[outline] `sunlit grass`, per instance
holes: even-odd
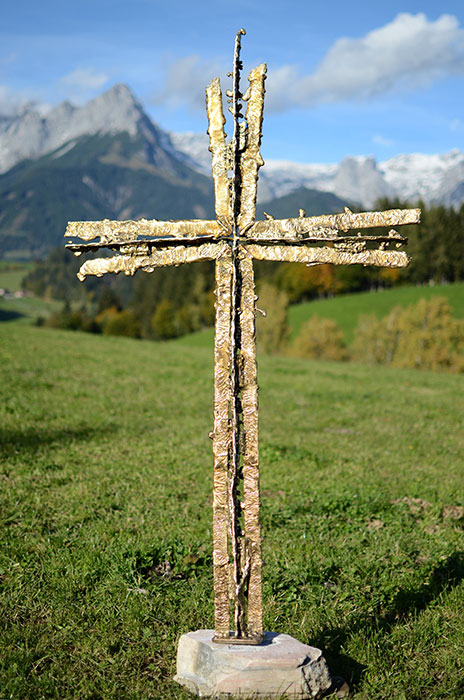
[[[212,625],[211,508],[212,349],[171,342],[165,344],[50,330],[10,322],[0,324],[1,547],[0,551],[1,615],[0,696],[25,699],[122,698],[130,700],[191,697],[173,682],[177,638],[184,632]],[[265,625],[268,629],[285,632],[323,649],[333,674],[344,676],[360,700],[461,698],[464,691],[464,625],[461,608],[464,592],[463,437],[464,377],[357,365],[262,357],[259,362],[260,394],[260,438],[263,504]]]

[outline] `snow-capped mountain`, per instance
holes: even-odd
[[[107,91],[79,108],[67,102],[62,103],[44,115],[33,108],[27,108],[9,122],[0,134],[0,173],[5,172],[24,159],[40,157],[84,135],[111,134],[126,132],[131,136],[141,135],[151,147],[150,159],[169,172],[171,164],[165,153],[185,159],[185,155],[175,154],[169,135],[151,121],[129,88],[122,84],[117,84]]]
[[[40,258],[53,247],[61,245],[67,220],[82,220],[155,218],[210,218],[214,213],[212,181],[187,166],[188,157],[177,152],[171,142],[168,134],[152,123],[127,86],[118,85],[80,108],[64,102],[44,116],[30,107],[14,118],[0,134],[0,161],[3,172],[0,177],[0,257]]]
[[[419,154],[399,155],[380,164],[379,167],[387,183],[403,198],[413,200],[422,199],[427,202],[437,202],[449,205],[459,205],[462,201],[458,201],[452,194],[458,185],[464,181],[464,154],[456,148],[447,153],[439,155],[429,155]]]
[[[33,159],[55,151],[58,158],[62,153],[59,147],[72,148],[73,141],[85,135],[127,133],[132,137],[141,137],[139,160],[144,160],[169,174],[181,163],[210,177],[211,165],[207,134],[188,133],[168,133],[152,122],[128,87],[119,83],[82,107],[76,107],[67,102],[62,103],[44,115],[31,106],[26,106],[21,114],[14,117],[0,117],[0,173],[4,173],[24,159]],[[459,206],[464,200],[464,154],[457,149],[441,155],[403,154],[379,163],[371,156],[349,156],[337,164],[306,164],[268,159],[260,172],[259,199],[261,203],[286,195],[302,187],[331,193],[365,208],[372,207],[379,197],[395,197],[412,202],[422,199],[427,203],[442,203],[448,206]]]
[[[379,197],[396,197],[413,202],[421,199],[428,203],[441,203],[451,206],[459,206],[464,200],[464,153],[456,149],[442,155],[403,154],[379,163],[371,156],[348,156],[338,164],[305,164],[276,160],[267,160],[260,172],[259,200],[263,202],[286,195],[301,187],[328,192],[366,207],[371,207]],[[190,133],[170,134],[171,140],[175,148],[189,156],[191,164],[203,173],[209,172],[211,157],[208,151],[208,136],[201,134]]]

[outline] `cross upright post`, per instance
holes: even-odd
[[[216,309],[214,354],[213,503],[213,558],[215,625],[214,642],[258,645],[263,640],[262,566],[259,512],[258,399],[255,335],[255,292],[253,259],[318,264],[358,264],[385,267],[405,267],[410,260],[405,252],[391,249],[407,242],[403,236],[391,229],[387,235],[363,235],[356,230],[416,223],[420,221],[420,209],[409,209],[355,214],[346,208],[342,214],[307,217],[302,209],[297,218],[255,221],[258,170],[263,163],[260,151],[266,65],[262,64],[250,72],[247,92],[240,91],[240,48],[243,29],[236,35],[233,72],[233,89],[227,92],[234,125],[231,142],[226,142],[220,82],[215,78],[205,90],[214,185],[216,220],[159,221],[155,220],[124,221],[70,222],[65,235],[82,239],[84,243],[71,243],[67,246],[77,254],[102,248],[116,250],[116,256],[85,261],[77,275],[82,281],[88,276],[122,272],[130,276],[140,269],[151,273],[156,268],[208,259],[216,261]],[[243,102],[247,103],[246,116],[241,111]]]

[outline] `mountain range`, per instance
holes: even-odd
[[[41,257],[52,247],[62,244],[67,220],[94,220],[104,218],[201,218],[214,216],[213,188],[210,173],[211,158],[206,134],[174,134],[163,130],[152,121],[128,87],[120,83],[80,108],[64,102],[44,115],[30,106],[14,117],[0,116],[0,257],[22,258]],[[370,208],[378,197],[392,197],[458,206],[464,201],[464,156],[458,149],[446,154],[433,156],[417,154],[399,156],[379,164],[371,157],[347,157],[339,164],[302,164],[269,160],[260,171],[258,216],[265,210],[276,216],[296,215],[299,206],[312,214],[341,211],[346,204],[351,203]]]
[[[372,207],[380,197],[397,198],[414,203],[421,200],[428,204],[443,204],[447,206],[459,207],[464,201],[464,155],[458,148],[447,153],[438,155],[429,155],[417,153],[399,155],[379,163],[371,156],[348,156],[338,164],[305,164],[279,160],[267,160],[260,172],[259,201],[265,202],[287,194],[301,187],[332,193],[343,199],[367,208]],[[170,133],[171,141],[176,148],[191,157],[191,165],[203,174],[210,170],[210,158],[207,135],[189,132],[180,134]]]
[[[197,218],[212,217],[214,213],[212,180],[187,165],[188,158],[176,152],[167,134],[152,122],[127,86],[117,85],[79,109],[65,102],[44,116],[28,109],[10,122],[0,135],[0,161],[3,172],[0,176],[0,256],[15,258],[41,257],[51,248],[62,244],[67,220],[80,220],[154,218]]]

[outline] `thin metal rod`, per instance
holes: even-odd
[[[245,34],[245,30],[241,29],[236,34],[233,67],[233,82],[231,111],[234,125],[232,141],[233,175],[231,194],[232,228],[231,252],[232,258],[232,301],[230,309],[231,322],[230,364],[232,397],[231,402],[231,443],[232,451],[229,468],[229,500],[232,570],[235,633],[239,637],[246,633],[243,604],[238,594],[240,577],[240,530],[241,504],[238,492],[241,480],[240,467],[240,435],[241,431],[240,418],[240,390],[238,378],[237,356],[240,344],[240,330],[238,321],[239,299],[239,264],[237,255],[238,245],[238,220],[240,204],[240,154],[239,150],[241,106],[240,77],[242,65],[240,60],[241,36]]]

